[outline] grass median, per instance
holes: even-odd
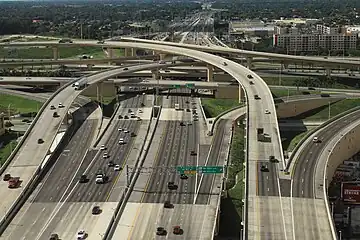
[[[222,199],[221,206],[220,231],[220,235],[229,237],[231,236],[235,237],[239,235],[241,231],[242,211],[243,204],[242,202],[244,191],[244,184],[243,180],[245,175],[245,170],[243,165],[244,161],[244,151],[245,141],[244,136],[245,132],[244,129],[244,125],[242,124],[243,118],[237,120],[240,124],[234,127],[233,137],[231,145],[230,157],[231,161],[228,170],[228,178],[226,186],[228,194],[226,198]]]
[[[201,99],[203,108],[206,116],[208,118],[212,118],[216,117],[220,114],[230,109],[241,105],[238,101],[239,100],[231,99],[203,99],[205,98]]]
[[[9,109],[11,115],[19,113],[27,113],[36,112],[39,110],[42,105],[42,103],[34,100],[32,100],[17,96],[5,94],[1,93],[3,94],[0,94],[0,113],[2,112],[7,116],[9,112]]]
[[[1,136],[0,137],[0,165],[3,165],[4,163],[10,155],[13,149],[16,147],[17,143],[16,139],[18,137],[16,132],[7,132]]]

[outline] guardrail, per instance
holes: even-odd
[[[135,185],[137,179],[141,171],[137,171],[130,176],[131,182],[129,187],[125,189],[111,219],[107,229],[104,235],[103,239],[112,239],[112,237],[116,229],[116,226],[118,226],[114,223],[119,221],[124,210],[126,206],[128,200]],[[153,131],[152,130],[150,138],[146,147],[145,146],[147,142],[146,139],[148,138],[151,125],[153,118],[151,118],[151,120],[149,124],[148,130],[146,134],[144,144],[143,144],[138,157],[137,161],[135,165],[138,166],[142,166],[142,165],[146,158],[150,145],[151,142],[155,134],[156,128],[158,124],[161,110],[161,106],[159,111],[158,114]],[[144,157],[141,159],[142,155]],[[152,113],[154,112],[153,110]]]
[[[307,132],[307,133],[298,143],[293,150],[291,154],[284,170],[285,173],[289,174],[288,172],[294,157],[297,154],[295,154],[299,149],[305,142],[309,137],[319,130],[325,127],[331,123],[357,110],[360,110],[360,106],[353,108],[346,111],[337,115],[330,119],[325,122],[319,126]]]

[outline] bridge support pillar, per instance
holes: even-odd
[[[131,48],[131,55],[132,57],[136,56],[136,48]]]
[[[289,64],[287,63],[283,63],[281,67],[282,70],[288,69]]]
[[[125,47],[124,52],[125,57],[127,57],[131,56],[131,52],[130,48],[126,48]]]
[[[212,65],[207,65],[207,80],[208,82],[212,82],[213,80],[213,73],[214,69]]]
[[[155,80],[160,80],[160,73],[158,69],[150,71],[152,72],[152,78]]]
[[[53,47],[53,58],[54,60],[58,60],[59,56],[59,52],[57,47]]]
[[[327,78],[330,78],[331,76],[331,68],[330,67],[326,67],[325,69]]]
[[[252,67],[252,62],[253,58],[251,57],[246,57],[247,67],[249,69],[253,68]]]

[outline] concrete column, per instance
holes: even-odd
[[[58,60],[59,56],[59,52],[57,47],[53,47],[53,58],[54,60]]]
[[[284,64],[283,62],[282,67],[283,70],[288,69],[289,64],[285,63]]]
[[[152,78],[155,80],[160,80],[160,73],[158,69],[150,71],[152,72]]]
[[[207,81],[209,82],[213,81],[213,73],[214,69],[212,65],[207,65]]]
[[[124,50],[124,54],[126,58],[127,57],[131,56],[131,50],[129,48],[125,48]]]
[[[246,57],[247,64],[247,68],[250,69],[252,68],[252,62],[253,58],[251,57]]]
[[[114,49],[110,48],[107,49],[108,54],[108,58],[113,58],[114,56]]]
[[[138,49],[134,48],[131,48],[131,56],[134,56],[132,57],[137,56],[136,51]]]
[[[327,78],[330,78],[331,76],[331,68],[330,67],[326,67],[325,70],[326,70],[326,74]]]

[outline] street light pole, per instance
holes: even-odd
[[[328,105],[328,119],[332,118],[331,117],[331,105],[329,100]]]
[[[10,110],[11,102],[8,106],[8,120],[10,121],[11,120],[10,117]]]

